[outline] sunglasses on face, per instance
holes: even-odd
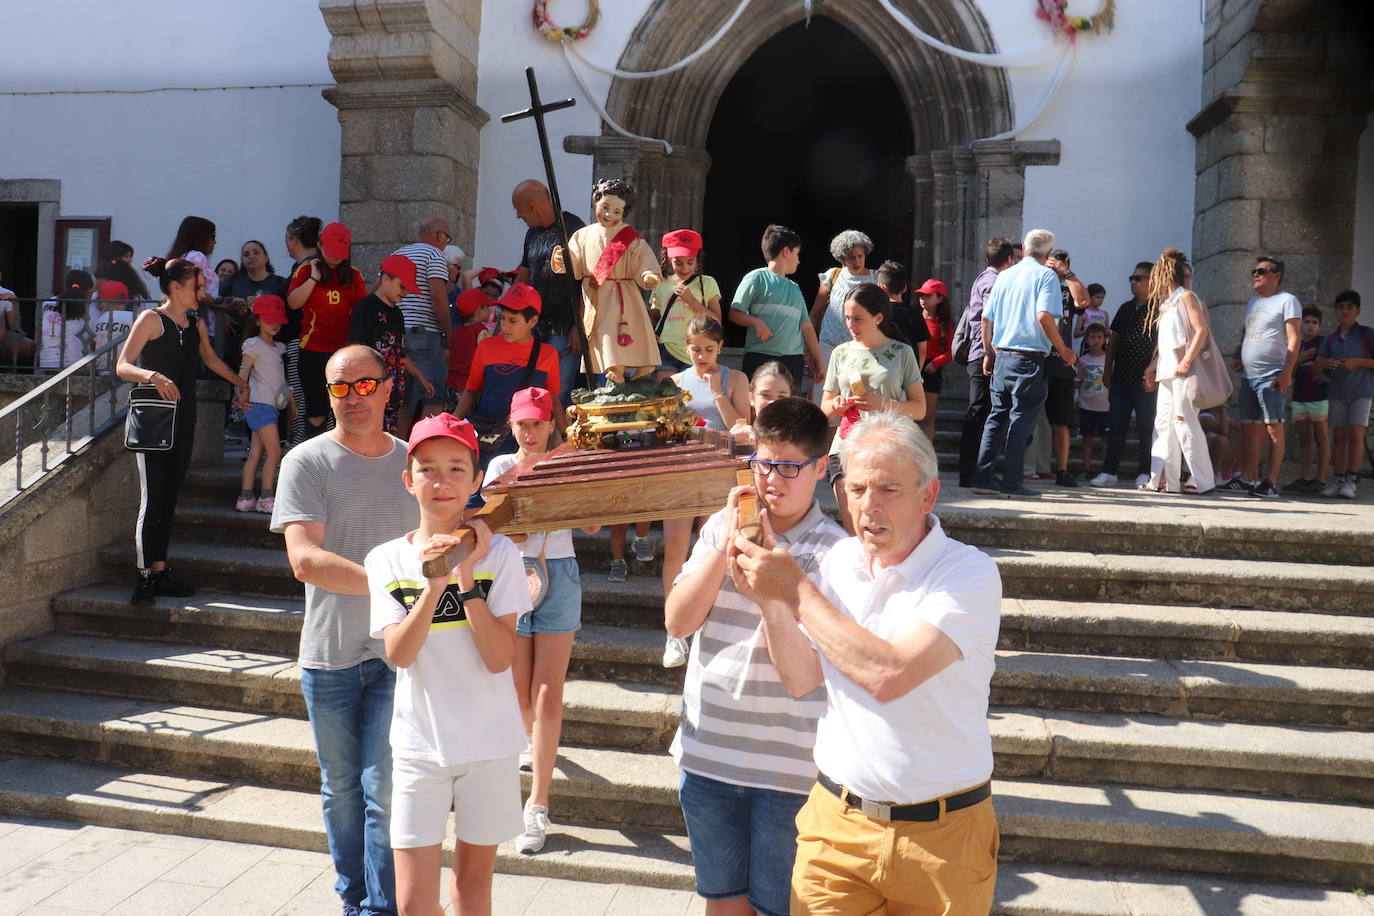
[[[1133,283],[1138,282],[1144,282],[1147,278],[1143,276],[1137,276],[1133,275],[1128,277],[1128,281]]]
[[[346,398],[350,389],[362,397],[367,397],[372,395],[377,391],[384,379],[380,378],[364,378],[351,382],[338,381],[327,383],[326,388],[331,397],[341,400]]]
[[[1252,277],[1260,277],[1270,273],[1278,273],[1277,270],[1270,268],[1264,268],[1256,268],[1252,270]]]
[[[765,478],[775,471],[784,479],[793,479],[798,477],[803,469],[819,460],[820,455],[801,463],[791,462],[774,462],[761,459],[757,459],[755,455],[751,455],[748,460],[748,465],[752,471]]]

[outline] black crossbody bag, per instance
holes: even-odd
[[[128,450],[140,452],[162,452],[174,448],[177,401],[163,399],[158,393],[155,385],[138,384],[130,392],[125,427],[125,445]]]

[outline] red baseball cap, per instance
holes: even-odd
[[[287,320],[286,304],[282,298],[274,294],[263,294],[256,297],[252,302],[251,311],[267,324],[285,324]]]
[[[98,287],[98,298],[116,300],[129,298],[129,292],[127,286],[123,282],[112,280],[108,280],[100,283]]]
[[[416,448],[425,441],[436,438],[450,438],[469,448],[476,459],[479,453],[479,446],[477,437],[473,427],[468,421],[459,419],[446,412],[418,421],[412,429],[407,445],[407,460],[411,456]]]
[[[454,305],[460,315],[465,318],[469,317],[483,307],[491,305],[492,301],[481,289],[468,289],[459,294],[455,299]]]
[[[925,281],[920,288],[916,290],[916,294],[937,294],[947,297],[947,286],[942,282],[933,278]]]
[[[497,280],[500,276],[501,272],[497,269],[493,267],[483,267],[477,274],[478,285],[481,285],[493,280]]]
[[[662,239],[662,245],[669,257],[695,257],[701,249],[703,244],[701,236],[695,231],[688,229],[680,229],[665,234]]]
[[[511,403],[509,418],[512,423],[525,419],[551,421],[553,414],[553,397],[548,390],[538,387],[530,387],[516,392]]]
[[[351,232],[341,223],[334,222],[327,225],[320,231],[319,242],[320,250],[325,256],[333,258],[347,258],[350,252],[351,238]]]
[[[418,295],[421,291],[418,286],[416,268],[414,262],[404,255],[394,253],[385,257],[380,266],[380,272],[385,273],[400,279],[405,290],[409,293]]]
[[[542,312],[542,301],[539,293],[531,286],[521,283],[516,283],[507,289],[502,297],[496,303],[502,307],[517,311],[532,308],[538,314]]]

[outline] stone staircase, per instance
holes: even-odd
[[[990,719],[997,765],[994,789],[1003,848],[996,912],[1009,914],[1374,913],[1351,889],[1374,884],[1374,524],[1371,501],[1201,499],[1050,486],[1040,502],[974,497],[946,475],[938,514],[953,536],[984,548],[1000,566],[1006,598]],[[56,632],[5,648],[0,703],[0,808],[2,812],[309,849],[323,849],[317,774],[294,658],[302,606],[278,537],[267,532],[265,517],[232,512],[239,464],[231,455],[223,467],[192,470],[174,552],[179,570],[203,589],[184,606],[163,598],[154,609],[127,606],[129,547],[103,553],[109,583],[71,591],[54,600]],[[584,575],[584,626],[575,645],[553,803],[555,826],[544,853],[525,857],[503,847],[497,867],[506,872],[679,888],[692,887],[688,845],[676,799],[676,770],[665,752],[678,722],[681,672],[662,669],[661,597],[655,564],[634,564],[627,584],[605,582],[609,543],[604,535],[577,538]]]

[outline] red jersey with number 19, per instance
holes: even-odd
[[[347,344],[351,313],[355,303],[368,294],[361,272],[355,267],[350,267],[351,275],[335,276],[331,283],[319,282],[314,284],[302,309],[300,348],[314,352],[332,353]],[[288,289],[288,296],[310,278],[310,263],[301,264],[293,276]]]

